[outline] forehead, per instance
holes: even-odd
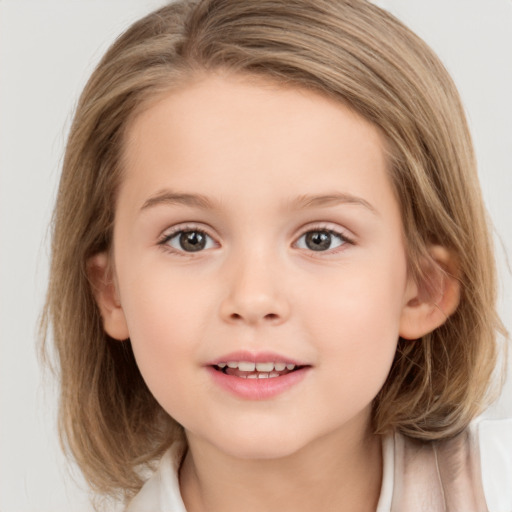
[[[206,75],[182,88],[163,95],[134,119],[129,127],[125,141],[125,172],[122,187],[136,189],[139,203],[146,197],[167,186],[178,187],[207,194],[218,193],[224,198],[239,195],[243,191],[253,197],[270,197],[269,192],[296,195],[348,188],[337,192],[368,195],[368,202],[375,201],[381,193],[390,191],[387,175],[386,141],[377,128],[343,104],[313,91],[294,87],[285,87],[259,78],[231,75]]]

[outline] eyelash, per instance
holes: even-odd
[[[324,225],[316,225],[314,226],[308,226],[308,229],[302,232],[300,236],[295,239],[294,246],[304,237],[309,233],[326,233],[338,238],[341,242],[340,245],[333,249],[328,249],[324,251],[316,251],[312,249],[304,249],[313,257],[320,257],[323,255],[335,254],[344,250],[345,245],[355,245],[354,239],[346,234],[345,230],[336,230]],[[196,225],[179,225],[170,232],[165,233],[158,241],[157,243],[164,251],[172,253],[174,255],[189,257],[193,257],[195,253],[194,251],[187,251],[174,248],[168,244],[174,238],[184,233],[191,232],[200,234],[212,240],[217,246],[219,245],[207,231]],[[198,253],[204,252],[205,249],[196,251]]]
[[[320,257],[333,254],[336,254],[346,249],[345,245],[355,245],[353,238],[348,236],[344,230],[339,231],[325,226],[314,226],[306,230],[298,237],[294,243],[296,246],[300,240],[310,233],[325,233],[337,238],[340,240],[340,245],[334,248],[330,248],[326,250],[315,251],[314,249],[304,248],[305,251],[307,251],[309,256],[314,257]]]
[[[181,225],[173,228],[171,232],[167,232],[158,240],[157,244],[166,252],[171,253],[174,255],[189,257],[193,256],[195,253],[192,251],[188,251],[176,249],[170,246],[169,243],[172,239],[180,235],[181,234],[189,232],[198,233],[209,238],[209,239],[214,240],[212,236],[208,234],[208,232],[202,228],[195,225]],[[201,249],[198,253],[203,252]]]

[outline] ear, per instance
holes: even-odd
[[[89,259],[87,263],[87,268],[88,276],[92,286],[93,292],[101,314],[105,331],[111,337],[118,340],[126,340],[129,336],[126,320],[119,298],[117,288],[110,263],[108,253],[98,253]]]
[[[458,278],[458,267],[455,257],[447,250],[440,246],[431,246],[428,251],[431,259],[425,261],[424,278],[422,283],[417,283],[410,277],[407,286],[405,303],[400,320],[400,336],[406,339],[415,340],[431,332],[443,324],[457,309],[460,299],[460,284]]]

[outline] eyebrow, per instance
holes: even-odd
[[[339,204],[346,204],[362,206],[374,214],[378,215],[379,213],[373,205],[364,199],[360,197],[347,193],[337,193],[333,193],[322,195],[302,195],[300,196],[292,202],[292,207],[298,209],[303,209],[317,207],[322,207],[335,206]]]
[[[141,208],[142,211],[152,207],[160,205],[182,205],[201,208],[202,209],[213,209],[216,207],[209,198],[203,195],[198,194],[178,193],[174,193],[170,191],[163,191],[147,199]]]
[[[322,207],[335,206],[339,204],[345,204],[362,206],[374,214],[378,215],[378,212],[369,202],[362,198],[348,193],[335,193],[319,195],[308,194],[299,196],[290,203],[290,207],[297,210],[318,207]],[[216,203],[206,196],[199,194],[180,193],[164,190],[146,200],[141,209],[141,211],[160,205],[182,205],[201,208],[199,209],[210,210],[216,209]]]

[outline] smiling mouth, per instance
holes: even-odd
[[[258,362],[258,363],[243,361],[229,361],[225,362],[220,362],[212,366],[214,369],[224,374],[245,379],[270,379],[280,377],[296,371],[305,367],[290,363]]]

